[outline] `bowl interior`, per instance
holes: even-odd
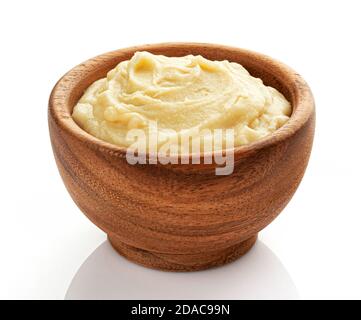
[[[114,145],[96,138],[82,130],[71,117],[72,110],[86,89],[95,81],[106,76],[107,72],[113,68],[122,61],[130,59],[136,51],[148,51],[154,54],[159,54],[170,56],[200,55],[211,60],[226,60],[239,63],[245,67],[253,76],[261,78],[265,84],[273,87],[280,91],[292,105],[292,114],[289,120],[278,130],[258,140],[245,145],[234,147],[235,155],[239,158],[245,156],[249,153],[274,145],[283,140],[288,138],[305,125],[307,121],[314,111],[314,104],[312,94],[308,86],[301,76],[284,64],[265,55],[248,50],[220,45],[200,43],[162,43],[126,48],[106,53],[86,61],[71,70],[59,80],[52,93],[49,103],[49,109],[52,116],[56,121],[60,125],[76,138],[80,139],[92,147],[106,149],[122,157],[126,154],[126,148]],[[212,152],[212,154],[224,152],[223,150]]]

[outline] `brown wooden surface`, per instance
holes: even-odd
[[[234,259],[248,251],[256,240],[257,233],[270,223],[286,205],[299,185],[307,165],[312,146],[315,118],[314,103],[311,91],[302,78],[287,66],[266,56],[246,50],[217,45],[190,43],[164,43],[117,50],[86,61],[68,72],[54,87],[49,103],[49,128],[55,159],[64,182],[72,198],[89,219],[107,233],[112,244],[119,253],[136,262],[150,267],[167,270],[197,270],[223,264]],[[285,125],[274,133],[258,141],[235,149],[235,172],[228,176],[215,176],[213,166],[195,165],[129,165],[125,158],[125,149],[100,140],[90,135],[78,127],[71,117],[72,109],[87,87],[96,80],[105,76],[107,72],[121,61],[130,58],[136,50],[146,50],[156,54],[164,54],[170,56],[182,56],[188,54],[199,54],[211,60],[228,60],[240,63],[249,70],[252,75],[262,78],[265,84],[278,88],[293,105],[292,117]]]

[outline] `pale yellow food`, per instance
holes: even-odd
[[[80,127],[95,137],[120,146],[128,147],[134,142],[126,136],[130,129],[143,129],[147,135],[150,126],[156,122],[158,138],[157,144],[158,148],[169,140],[179,144],[183,135],[193,135],[205,129],[234,129],[234,146],[246,144],[259,139],[277,130],[288,120],[291,113],[291,105],[279,91],[263,84],[262,80],[251,76],[246,69],[239,64],[227,61],[211,61],[199,56],[169,57],[138,51],[130,60],[119,63],[115,68],[108,72],[107,77],[94,82],[86,91],[73,110],[73,118]]]

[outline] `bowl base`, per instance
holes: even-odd
[[[228,248],[217,251],[205,252],[197,254],[173,254],[154,252],[148,251],[130,246],[121,241],[114,235],[108,235],[108,240],[116,251],[121,255],[135,263],[151,268],[167,271],[195,271],[202,270],[226,264],[235,260],[249,251],[257,240],[257,234],[244,241]]]

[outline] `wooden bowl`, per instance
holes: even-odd
[[[163,270],[184,271],[198,270],[224,264],[233,260],[247,252],[256,241],[258,232],[268,225],[284,208],[296,190],[304,174],[311,151],[314,133],[315,117],[314,101],[309,87],[299,75],[287,66],[264,55],[246,50],[218,45],[198,43],[164,43],[122,49],[101,55],[78,65],[61,78],[54,88],[50,97],[48,114],[50,135],[56,162],[66,187],[74,201],[89,219],[107,233],[110,242],[119,253],[133,261],[146,266]],[[124,60],[130,59],[134,52],[143,50],[168,56],[201,55],[212,60],[227,60],[240,63],[254,76],[261,78],[265,84],[275,87],[291,102],[293,109],[292,115],[287,123],[274,133],[253,143],[235,148],[235,166],[233,174],[226,176],[216,176],[211,166],[193,164],[185,165],[131,165],[127,163],[124,148],[100,140],[83,131],[71,118],[72,110],[86,88],[94,81],[105,76],[108,71]]]

